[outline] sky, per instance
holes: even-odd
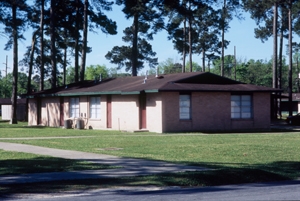
[[[273,42],[273,38],[269,38],[269,40],[262,43],[261,40],[254,37],[254,28],[257,27],[254,21],[250,18],[248,13],[243,13],[245,20],[239,20],[235,19],[230,22],[230,29],[225,34],[225,39],[230,41],[230,44],[225,51],[225,55],[234,55],[234,46],[236,49],[236,56],[237,60],[242,60],[242,61],[251,59],[258,60],[270,60],[273,52],[272,46]],[[122,40],[124,29],[132,24],[132,19],[127,20],[121,10],[121,7],[115,5],[114,10],[108,13],[108,17],[117,22],[118,35],[109,35],[103,34],[99,29],[99,33],[88,32],[88,46],[92,47],[92,52],[87,55],[87,60],[86,62],[87,66],[92,65],[104,65],[109,68],[118,66],[115,64],[111,64],[104,56],[115,46],[127,45]],[[161,31],[156,34],[153,41],[148,41],[152,46],[153,51],[157,52],[158,61],[163,62],[170,58],[177,62],[181,63],[181,56],[173,47],[172,41],[168,40],[166,31]],[[1,74],[5,76],[6,56],[8,56],[8,60],[7,64],[8,68],[8,72],[12,72],[12,50],[4,51],[4,45],[8,40],[4,37],[0,37],[0,66]],[[29,31],[24,33],[25,41],[19,41],[19,51],[18,55],[20,61],[21,60],[27,46],[31,45],[31,32]],[[193,55],[193,62],[202,63],[201,56],[197,55]],[[145,71],[149,69],[146,64],[144,69],[139,72],[145,75]],[[70,65],[74,66],[73,60]]]

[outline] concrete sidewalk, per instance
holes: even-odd
[[[144,160],[140,159],[125,158],[107,155],[65,150],[41,147],[37,146],[21,144],[0,142],[0,149],[8,151],[13,151],[37,154],[68,159],[91,161],[90,162],[122,167],[118,169],[94,170],[90,170],[66,172],[39,173],[33,174],[26,174],[11,176],[0,176],[0,184],[25,183],[49,181],[66,180],[80,179],[103,178],[123,177],[130,176],[148,175],[161,173],[172,172],[201,171],[208,170],[210,169],[193,166],[188,166],[157,161]]]

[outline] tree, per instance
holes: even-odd
[[[222,70],[221,66],[223,65],[223,76],[230,77],[228,78],[232,78],[232,70],[234,65],[235,59],[233,55],[226,55],[222,61],[222,58],[220,57],[218,58],[213,61],[213,64],[214,68],[210,71],[216,74],[221,74],[220,70],[221,71]]]
[[[155,67],[158,63],[157,58],[153,57],[157,54],[156,53],[152,51],[152,46],[148,43],[146,39],[142,38],[139,38],[137,45],[137,49],[139,50],[137,55],[134,59],[133,56],[137,53],[133,53],[134,49],[132,46],[120,46],[122,47],[117,46],[113,47],[114,48],[105,55],[105,56],[110,62],[118,65],[117,69],[122,69],[120,68],[125,67],[125,72],[131,71],[131,76],[136,76],[138,71],[139,70],[144,67],[144,62],[147,62],[150,67],[151,68]],[[124,30],[125,36],[123,37],[123,41],[126,42],[130,43],[132,41],[133,35],[133,29],[130,27]],[[149,28],[146,24],[140,23],[140,27],[139,32],[146,34]],[[132,60],[136,60],[136,64],[133,65],[134,61]]]
[[[66,69],[66,84],[74,83],[75,81],[75,68],[70,66]]]
[[[109,52],[105,57],[110,60],[113,64],[119,61],[123,61],[123,63],[119,63],[119,67],[125,66],[124,65],[124,62],[127,63],[127,71],[129,70],[128,68],[131,64],[131,70],[132,76],[136,76],[138,71],[142,66],[144,60],[148,60],[150,66],[156,65],[157,62],[155,58],[152,57],[155,55],[150,44],[146,40],[139,37],[139,33],[144,36],[147,40],[153,40],[153,34],[163,27],[163,22],[161,14],[158,12],[157,5],[158,2],[155,0],[147,0],[143,1],[139,0],[116,0],[116,3],[123,6],[122,12],[123,11],[127,19],[133,18],[133,22],[132,26],[124,30],[125,36],[123,39],[126,42],[130,43],[130,46],[116,47],[113,48],[112,52]],[[122,53],[122,57],[116,58],[113,52],[118,52]],[[145,48],[141,45],[146,45],[147,47]],[[129,58],[127,54],[131,54]]]
[[[292,104],[292,68],[293,64],[292,59],[292,40],[292,2],[294,1],[290,0],[289,1],[288,11],[289,31],[289,72],[288,76],[289,84],[289,116],[291,116],[293,115]]]
[[[286,38],[292,34],[292,32],[288,33],[288,27],[289,23],[293,23],[292,13],[296,11],[290,9],[292,5],[299,5],[299,1],[286,1],[276,0],[260,1],[256,1],[244,0],[244,6],[247,11],[250,11],[252,17],[260,27],[255,29],[255,35],[263,41],[268,39],[269,37],[273,36],[273,87],[282,89],[282,79],[283,57],[283,39]],[[277,104],[277,99],[275,99],[274,105],[279,105],[278,106],[278,111],[280,111],[280,102]],[[277,116],[276,111],[277,107],[274,107],[275,109],[273,116],[275,119]],[[291,12],[291,22],[288,21],[289,17],[289,9]],[[279,47],[279,56],[278,53],[278,36],[280,36]],[[265,22],[265,26],[261,26],[261,22]],[[298,17],[298,14],[294,15]],[[291,52],[288,54],[291,55]],[[295,23],[297,24],[297,20]]]
[[[157,69],[150,69],[149,74],[153,75],[154,74],[167,74],[178,73],[182,72],[182,64],[177,62],[173,59],[172,58],[168,58],[168,59],[164,61],[159,63],[157,67]],[[193,72],[202,71],[202,70],[199,64],[195,62],[193,62],[192,65],[192,70]],[[185,66],[187,67],[186,71],[188,71],[190,67],[190,62],[188,61]]]
[[[196,19],[195,22],[195,28],[197,31],[195,48],[194,52],[200,54],[202,54],[202,67],[204,72],[205,70],[205,60],[208,56],[208,54],[211,58],[211,56],[216,54],[220,54],[220,44],[224,43],[224,47],[228,47],[229,41],[223,40],[225,42],[221,43],[219,39],[220,33],[218,23],[220,20],[220,16],[217,11],[207,4],[203,4],[201,7],[196,10],[197,21]]]
[[[244,8],[251,13],[251,18],[252,18],[256,21],[257,25],[260,25],[261,21],[265,21],[265,27],[261,27],[261,26],[257,29],[255,29],[255,33],[257,38],[261,38],[262,41],[266,40],[268,37],[273,36],[273,88],[277,88],[278,84],[277,75],[277,69],[278,61],[277,63],[278,55],[277,41],[278,31],[278,0],[258,1],[244,0]],[[273,111],[274,111],[271,117],[276,118],[277,114],[277,99],[274,99],[273,105],[275,106]]]
[[[88,27],[88,8],[89,4],[88,0],[84,0],[84,13],[83,30],[83,42],[82,53],[82,57],[81,61],[82,61],[80,69],[80,81],[83,81],[84,79],[85,70],[86,58],[87,41]]]
[[[45,0],[41,0],[41,6],[40,4],[41,9],[40,14],[40,73],[41,77],[40,82],[40,90],[44,90],[44,20],[45,4]]]
[[[22,31],[24,31],[27,19],[27,15],[29,8],[24,0],[14,1],[4,0],[0,2],[0,6],[3,10],[4,14],[2,18],[0,18],[0,22],[5,25],[5,32],[8,36],[9,40],[6,45],[5,49],[10,49],[13,45],[13,67],[12,98],[11,120],[10,121],[11,124],[17,124],[17,120],[16,111],[17,101],[18,67],[18,39],[23,38]]]
[[[0,97],[3,98],[8,98],[12,97],[13,93],[12,91],[13,79],[13,73],[8,73],[7,76],[1,79],[0,80],[0,88],[1,86],[0,93]],[[27,81],[28,77],[25,73],[19,72],[18,73],[18,77],[17,90],[16,95],[17,97],[27,93]]]
[[[55,32],[56,26],[56,0],[51,0],[50,15],[50,26],[51,44],[51,64],[52,68],[51,73],[51,89],[56,88],[57,76],[56,78],[57,73],[56,58],[56,44],[55,46],[56,38],[56,30]]]
[[[111,10],[112,2],[109,2],[101,0],[94,0],[94,4],[98,13],[92,12],[92,10],[89,10],[89,2],[90,1],[86,0],[84,2],[84,15],[83,32],[83,36],[82,55],[80,71],[80,80],[82,81],[84,80],[85,70],[87,49],[87,44],[88,24],[88,15],[92,16],[91,17],[91,22],[93,22],[97,27],[100,26],[102,31],[103,32],[109,34],[113,34],[111,35],[117,34],[116,27],[117,27],[115,22],[107,18],[107,16],[101,11],[109,11]]]
[[[57,85],[66,83],[66,67],[70,62],[70,58],[75,56],[75,61],[79,60],[80,55],[82,55],[82,59],[80,71],[84,73],[85,67],[86,54],[91,52],[91,48],[87,46],[87,31],[88,29],[93,31],[97,28],[101,28],[101,31],[107,34],[116,34],[116,23],[113,21],[108,19],[103,11],[111,10],[112,2],[108,2],[103,0],[94,0],[91,7],[86,1],[86,18],[88,23],[86,27],[82,26],[84,11],[84,7],[81,0],[71,1],[63,0],[59,1],[41,0],[35,0],[28,18],[35,37],[33,41],[35,41],[34,45],[29,45],[22,61],[22,66],[28,68],[33,67],[32,70],[28,69],[27,72],[38,73],[41,78],[40,80],[40,90],[44,89],[45,85],[49,86],[49,83],[44,84],[44,81],[50,79],[52,88]],[[78,20],[76,20],[76,2],[79,3],[78,10]],[[78,22],[78,30],[75,32],[76,22]],[[78,71],[78,67],[76,71],[77,73],[77,81],[79,80]],[[75,43],[76,39],[78,42],[76,47]],[[79,61],[75,66],[79,67]],[[63,74],[60,71],[60,66],[62,69]],[[81,32],[86,32],[82,34],[84,36],[81,36]],[[50,1],[50,5],[46,4]],[[52,28],[54,24],[56,28]],[[30,62],[30,58],[34,57]],[[58,78],[62,75],[62,79]],[[55,76],[56,81],[53,82]]]
[[[105,79],[109,77],[108,69],[103,65],[104,66],[98,65],[92,65],[88,66],[85,72],[85,79],[90,80],[97,79],[97,80],[101,79]]]
[[[7,98],[11,97],[12,90],[11,89],[11,82],[8,81],[8,77],[6,77],[8,76],[4,77],[1,79],[0,80],[0,97],[3,98]]]
[[[234,15],[240,19],[241,19],[240,12],[241,7],[240,0],[223,0],[223,5],[221,10],[221,14],[220,27],[222,36],[221,43],[221,73],[220,71],[221,76],[224,76],[224,67],[225,69],[224,62],[224,50],[226,47],[227,40],[226,42],[225,39],[225,33],[229,28],[229,23],[233,18]]]
[[[166,61],[162,62],[159,63],[158,68],[158,74],[165,74],[178,73],[182,71],[182,65],[180,64],[175,62],[174,59],[168,58]],[[156,74],[156,72],[151,72],[151,74]]]
[[[177,4],[172,4],[166,7],[170,10],[168,14],[170,19],[168,25],[167,23],[167,28],[169,35],[168,39],[172,40],[174,44],[174,48],[183,55],[183,66],[186,65],[185,60],[185,56],[187,48],[190,62],[188,71],[192,71],[192,55],[196,53],[198,54],[202,54],[202,67],[205,72],[205,59],[212,56],[216,53],[220,53],[221,44],[219,41],[220,31],[219,21],[220,23],[220,12],[213,7],[209,1],[203,1],[185,0],[183,1],[177,1],[176,0]],[[225,41],[224,45],[228,45],[229,41]],[[185,66],[181,72],[185,72]],[[187,21],[188,27],[185,26]]]

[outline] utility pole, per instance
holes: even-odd
[[[2,63],[5,64],[6,68],[5,66],[5,77],[7,77],[7,71],[8,65],[7,67],[8,63],[8,56],[6,54],[6,63]]]
[[[234,74],[234,78],[236,81],[236,64],[237,66],[236,57],[236,46],[234,46],[234,72],[235,70]]]

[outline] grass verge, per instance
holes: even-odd
[[[264,182],[294,179],[300,176],[300,133],[296,132],[251,133],[217,134],[189,133],[171,134],[140,133],[136,134],[113,131],[75,130],[68,130],[56,128],[33,128],[21,126],[10,126],[0,123],[0,141],[28,144],[61,149],[74,150],[127,157],[140,158],[187,164],[213,168],[215,171],[199,172],[192,172],[172,174],[163,174],[140,177],[133,177],[114,179],[81,180],[71,181],[53,182],[40,184],[12,185],[0,186],[0,192],[37,192],[41,191],[45,192],[50,191],[57,191],[123,186],[155,185],[160,186],[206,186],[255,182]],[[63,137],[80,136],[93,136],[93,138],[45,139],[30,139],[8,140],[3,138],[12,137],[20,138],[27,137]],[[25,189],[19,191],[13,189]],[[39,185],[39,189],[35,188]]]

